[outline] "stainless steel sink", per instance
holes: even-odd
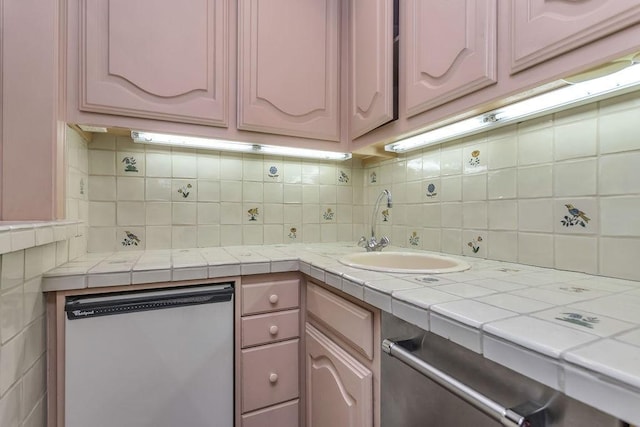
[[[428,274],[458,272],[466,270],[471,267],[468,263],[449,257],[424,253],[402,252],[368,252],[364,253],[354,253],[346,255],[339,260],[341,263],[352,267],[370,270],[386,272]]]

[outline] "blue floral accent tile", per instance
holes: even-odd
[[[370,183],[377,183],[377,173],[374,171],[373,170],[370,174]]]
[[[560,221],[563,226],[567,227],[580,226],[585,228],[591,219],[584,212],[570,204],[565,204],[566,209],[568,214],[564,216],[562,220]]]
[[[341,183],[348,183],[350,179],[348,175],[348,174],[341,170],[339,171],[338,182]]]
[[[259,210],[257,207],[246,210],[249,217],[249,221],[257,221],[259,214]]]
[[[426,196],[429,198],[433,198],[433,197],[437,196],[438,193],[436,191],[437,189],[435,184],[433,183],[429,183],[427,186],[426,192]]]
[[[79,193],[80,195],[84,195],[85,193],[84,186],[85,188],[85,183],[83,178],[81,178],[79,182]]]
[[[279,177],[279,172],[278,168],[274,165],[271,165],[269,169],[267,175],[271,178],[275,178]]]

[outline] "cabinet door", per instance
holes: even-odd
[[[394,89],[393,85],[394,61],[393,43],[394,33],[394,11],[393,0],[352,0],[350,15],[350,49],[351,63],[350,74],[351,137],[356,138],[393,119],[394,113]]]
[[[512,72],[516,72],[571,50],[631,25],[640,22],[640,5],[637,1],[619,0],[512,0],[509,2],[511,9],[511,49],[512,53],[511,68]]]
[[[371,427],[373,423],[373,394],[372,373],[340,347],[311,325],[306,324],[306,407],[307,427]]]
[[[406,112],[408,116],[412,116],[495,83],[497,62],[496,55],[497,12],[495,0],[408,0],[402,3],[401,11],[402,17],[401,22],[406,29],[401,42],[401,48],[405,54],[405,84]]]
[[[227,126],[228,72],[228,0],[191,0],[187,8],[183,3],[169,0],[81,0],[81,28],[80,109],[87,111],[173,121],[222,126]]]
[[[246,130],[335,141],[339,140],[339,6],[339,0],[239,0],[238,5],[238,80],[238,128]]]

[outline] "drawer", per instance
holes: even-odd
[[[247,414],[242,416],[242,427],[265,427],[269,426],[286,427],[299,427],[299,400],[293,400],[295,401],[288,402],[278,405],[273,406]]]
[[[241,326],[242,348],[246,347],[299,337],[299,309],[286,311],[248,316],[241,319]]]
[[[373,360],[373,313],[334,294],[312,283],[307,284],[307,313],[311,315],[351,344],[356,350]]]
[[[299,394],[299,339],[298,339],[242,350],[241,356],[242,404],[242,413],[247,412],[297,398]]]
[[[293,280],[285,280],[274,282],[266,282],[251,284],[243,284],[241,288],[242,290],[242,315],[253,314],[286,309],[299,308],[299,280],[295,279]]]

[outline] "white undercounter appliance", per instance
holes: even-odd
[[[233,425],[234,385],[234,322],[234,283],[223,283],[147,291],[124,292],[67,297],[65,305],[65,427],[174,427],[178,426],[201,427],[228,427]]]

